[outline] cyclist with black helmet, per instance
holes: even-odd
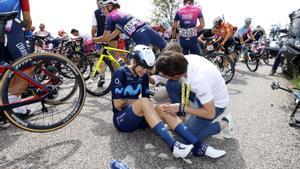
[[[105,42],[109,41],[113,38],[114,34],[111,33],[115,30],[124,33],[131,38],[136,44],[151,45],[159,48],[160,49],[164,49],[167,43],[166,41],[149,26],[143,21],[135,17],[128,14],[122,13],[124,12],[119,11],[120,5],[118,1],[119,0],[103,0],[101,3],[104,12],[106,16],[106,21],[105,30],[103,36],[102,36],[98,38],[93,38],[94,43],[95,42]]]
[[[176,30],[178,26],[178,22],[180,26],[179,31],[179,40],[180,44],[183,49],[183,54],[187,55],[190,54],[195,54],[200,55],[200,47],[198,43],[197,36],[197,31],[203,29],[205,25],[203,15],[201,9],[193,4],[195,0],[184,0],[183,2],[184,6],[177,11],[174,20],[172,27],[173,31],[172,38],[175,39],[176,37]],[[197,23],[198,19],[200,24],[197,27]]]
[[[169,115],[163,112],[160,106],[155,107],[149,99],[149,77],[148,73],[154,66],[155,60],[155,56],[151,49],[144,45],[137,45],[134,49],[132,55],[133,60],[131,64],[120,68],[116,70],[112,80],[112,102],[114,115],[113,120],[114,125],[120,132],[131,132],[141,128],[151,127],[153,131],[163,139],[167,144],[175,157],[180,158],[185,158],[191,151],[195,156],[204,155],[214,158],[216,158],[226,153],[224,151],[218,150],[204,144],[195,137],[187,128],[181,120],[177,117]],[[186,145],[179,142],[175,141],[166,128],[160,117],[161,115],[168,124],[170,128],[175,130],[179,135],[189,141],[192,145]],[[142,97],[138,98],[141,93]]]

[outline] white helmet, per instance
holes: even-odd
[[[221,17],[219,16],[217,16],[213,21],[213,26],[215,26],[220,25],[223,21]]]
[[[119,4],[118,1],[119,0],[102,0],[101,4],[105,6],[109,4]]]
[[[245,22],[250,22],[251,24],[252,18],[248,17],[249,18],[245,18]]]
[[[164,28],[162,29],[168,30],[172,27],[171,26],[167,20],[168,19],[162,19],[160,23],[160,25]]]
[[[136,63],[138,65],[144,68],[151,69],[154,67],[155,60],[155,56],[153,52],[148,46],[142,45],[136,45],[133,50],[132,56]]]

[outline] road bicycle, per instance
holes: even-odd
[[[15,126],[22,129],[33,132],[50,132],[61,128],[72,122],[80,112],[85,102],[86,93],[84,80],[80,72],[73,62],[61,55],[52,53],[34,53],[22,57],[16,60],[12,65],[6,64],[0,66],[1,81],[0,86],[1,91],[0,96],[0,112]],[[13,19],[17,16],[18,12],[11,12],[13,13],[0,14],[0,42],[4,42],[5,38],[5,26],[7,21]],[[15,82],[20,83],[25,80],[27,84],[25,91],[18,97],[14,95],[15,89],[12,87]],[[19,113],[18,110],[21,106],[26,110],[30,110],[30,114],[27,114],[26,118]],[[24,73],[25,69],[33,74],[31,75]],[[68,73],[68,77],[63,76],[64,73]],[[12,96],[19,98],[17,99],[12,99]],[[1,52],[0,55],[4,56]]]
[[[230,56],[232,57],[235,64],[239,59],[240,58],[242,57],[247,67],[251,72],[255,72],[258,68],[259,64],[260,56],[251,50],[251,44],[245,44],[244,46],[240,46],[237,44],[236,44],[232,46],[230,50],[231,52]]]
[[[88,77],[90,78],[86,81],[86,85],[87,91],[88,93],[94,96],[102,96],[110,92],[112,85],[111,81],[114,73],[114,70],[126,64],[129,60],[127,54],[131,53],[129,52],[131,51],[109,47],[108,44],[102,44],[100,49],[95,53],[88,56],[87,57],[90,62],[92,65],[92,74]],[[117,54],[118,59],[115,58],[111,53],[111,51],[119,53]]]
[[[220,71],[225,82],[227,84],[233,79],[235,72],[235,65],[232,59],[224,53],[221,49],[220,45],[218,45],[213,42],[214,38],[208,38],[206,39],[207,43],[204,46],[203,54],[205,58],[206,58],[212,62],[219,70]]]
[[[298,108],[300,108],[300,92],[287,87],[285,88],[280,86],[279,82],[277,81],[273,81],[271,87],[273,90],[280,89],[293,94],[294,96],[295,105],[294,109],[291,114],[290,117],[290,121],[289,125],[292,127],[300,127],[300,112],[298,112]]]

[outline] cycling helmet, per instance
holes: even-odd
[[[245,18],[245,22],[247,22],[251,23],[252,19],[253,18],[247,17],[249,18]]]
[[[222,19],[219,15],[218,17],[216,17],[213,21],[213,26],[216,26],[221,24],[223,20]]]
[[[155,60],[155,56],[153,52],[148,46],[142,45],[138,45],[134,47],[132,54],[132,58],[135,60],[136,64],[144,68],[151,69],[154,67]]]
[[[102,0],[101,4],[105,6],[109,4],[119,4],[118,0]]]
[[[167,20],[166,19],[162,19],[160,23],[160,25],[161,25],[163,29],[168,30],[172,27],[171,26]]]

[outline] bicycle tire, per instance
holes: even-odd
[[[93,75],[90,76],[89,80],[86,81],[86,85],[87,93],[91,94],[93,96],[101,96],[105,95],[111,91],[112,85],[112,79],[114,72],[114,68],[109,60],[105,58],[103,58],[103,64],[105,64],[107,66],[106,71],[108,70],[107,74],[106,72],[105,75],[105,80],[107,80],[107,76],[111,76],[110,77],[110,79],[108,78],[108,85],[106,81],[104,84],[105,84],[104,88],[103,86],[99,86],[100,76],[100,74],[98,74],[94,77],[92,77]],[[93,71],[95,68],[96,64],[94,64]],[[95,63],[97,63],[96,61]]]
[[[259,57],[257,57],[255,53],[251,51],[252,52],[248,52],[246,55],[245,63],[247,67],[251,72],[255,72],[258,68],[259,64]],[[248,56],[251,54],[253,56]]]
[[[69,59],[75,64],[82,74],[87,70],[88,62],[88,60],[83,58],[85,58],[85,56],[82,52],[74,51],[73,51],[68,54],[66,54],[66,57]],[[73,78],[69,75],[68,74],[68,70],[64,71],[66,72],[62,71],[62,72],[64,76],[68,78]],[[61,69],[64,70],[66,69]]]
[[[61,104],[61,102],[63,102],[67,100],[71,97],[72,97],[74,93],[75,93],[78,86],[78,83],[74,83],[76,84],[72,85],[72,89],[68,93],[64,93],[61,98],[58,98],[54,99],[50,97],[46,98],[45,101],[46,103],[54,105]],[[62,82],[64,79],[62,78],[69,78],[67,77],[66,77],[62,74],[61,78],[57,78],[60,79],[53,84],[52,83],[53,90],[55,87],[55,92],[53,95],[55,94],[58,95],[58,92],[63,89],[64,89],[64,86],[61,85],[63,85]],[[38,77],[36,76],[41,76],[40,72],[38,71],[35,76],[37,78],[35,79],[41,81],[48,80],[47,77],[47,76]],[[47,66],[45,69],[54,71],[52,70],[61,71],[55,67],[62,64],[59,63],[58,65],[52,67],[48,65]],[[37,64],[42,66],[43,62],[41,62]],[[35,94],[33,90],[32,93],[34,95],[36,95],[36,92]],[[35,72],[35,71],[36,70],[32,71]]]
[[[82,76],[79,70],[76,65],[66,58],[61,55],[52,53],[33,53],[18,59],[12,66],[13,69],[19,70],[27,63],[35,64],[40,62],[43,60],[47,60],[53,62],[58,62],[65,65],[69,67],[70,71],[74,72],[74,80],[78,85],[77,91],[73,98],[74,105],[69,108],[63,107],[69,102],[64,102],[60,105],[50,106],[45,102],[41,110],[41,113],[39,113],[39,109],[35,109],[33,116],[27,119],[18,118],[14,113],[14,109],[6,110],[4,112],[5,115],[10,122],[17,127],[27,131],[36,132],[48,132],[60,129],[68,124],[76,118],[80,112],[84,104],[86,96],[85,84]],[[8,92],[11,80],[13,79],[14,74],[13,70],[7,70],[4,75],[1,83],[2,87],[1,93],[2,103],[7,104],[9,103]],[[39,102],[26,104],[26,108],[41,107],[38,105],[44,101]],[[64,117],[58,120],[57,119],[59,116],[60,118],[62,113]],[[45,107],[48,111],[42,111]],[[66,101],[73,101],[70,99]],[[51,113],[48,113],[50,109]]]
[[[212,62],[218,69],[221,73],[222,76],[225,81],[226,84],[228,84],[233,78],[235,74],[235,64],[233,60],[228,56],[222,53],[217,52],[213,52],[206,56],[206,58]],[[225,69],[223,60],[226,60],[228,64],[227,67],[227,69]],[[229,65],[229,69],[228,67]],[[225,71],[227,72],[224,72]]]
[[[275,59],[273,58],[275,57],[271,57],[268,55],[263,54],[262,58],[263,62],[267,65],[272,66]],[[272,60],[274,61],[271,61]]]

